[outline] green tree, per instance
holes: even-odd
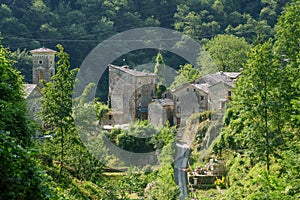
[[[69,135],[76,134],[74,126],[74,120],[72,114],[72,96],[73,88],[75,81],[75,74],[78,69],[69,70],[70,67],[69,56],[66,52],[65,54],[63,47],[61,45],[57,45],[59,51],[57,54],[59,60],[57,63],[57,73],[52,77],[50,82],[44,82],[42,92],[43,96],[41,100],[42,106],[41,113],[41,117],[44,123],[47,128],[47,132],[53,135],[55,139],[60,145],[60,175],[64,164],[64,159],[66,148],[65,144],[67,143],[66,140],[69,136]]]
[[[267,43],[257,46],[252,54],[250,54],[249,61],[246,66],[242,76],[238,81],[234,90],[235,94],[234,106],[240,108],[240,115],[245,116],[245,123],[252,124],[249,126],[245,126],[243,132],[248,143],[248,147],[254,157],[266,162],[267,171],[269,171],[271,163],[271,157],[277,156],[281,145],[282,145],[283,133],[282,131],[284,118],[281,113],[281,108],[282,104],[281,100],[281,94],[278,89],[279,89],[280,85],[278,85],[281,71],[280,66],[274,57],[272,51],[273,45],[272,41],[268,41]]]
[[[19,72],[13,68],[14,63],[11,59],[11,53],[7,50],[0,44],[0,97],[1,95],[0,104],[0,130],[10,132],[12,137],[16,138],[18,143],[26,146],[31,144],[32,140],[33,132],[29,125],[29,121],[27,117],[27,112],[26,103],[24,97],[24,91],[22,77]]]
[[[294,183],[299,181],[299,165],[297,164],[300,150],[298,133],[299,129],[298,125],[299,113],[298,105],[299,93],[297,80],[299,80],[298,72],[299,68],[299,41],[298,39],[300,23],[294,18],[299,16],[300,6],[299,1],[293,1],[286,8],[282,15],[279,19],[275,42],[269,41],[262,45],[258,45],[251,54],[240,79],[237,81],[232,103],[232,107],[228,113],[225,122],[229,125],[223,132],[225,141],[229,143],[228,139],[234,137],[235,147],[244,148],[244,152],[250,155],[250,163],[253,167],[248,167],[248,170],[244,171],[245,178],[240,181],[230,183],[231,187],[226,193],[225,197],[237,197],[268,199],[272,198],[277,199],[281,199],[298,198],[300,193],[299,186]],[[239,170],[239,167],[233,165],[229,171]],[[266,165],[266,170],[261,168],[262,164]],[[246,162],[236,161],[240,165]],[[260,176],[253,176],[253,174],[260,174]],[[255,187],[250,186],[260,184]]]
[[[55,196],[52,192],[48,186],[46,185],[49,178],[47,174],[39,169],[40,167],[36,158],[37,153],[38,153],[37,149],[27,147],[23,147],[19,145],[19,141],[14,138],[9,132],[0,131],[0,161],[1,159],[0,166],[1,169],[0,174],[1,178],[0,183],[0,199],[48,199]]]
[[[116,144],[123,149],[128,151],[142,153],[153,151],[153,146],[150,142],[150,136],[156,134],[157,130],[155,129],[153,125],[150,124],[146,121],[138,121],[133,124],[130,125],[128,129],[121,132],[121,134],[117,135],[116,139]]]
[[[205,44],[205,49],[210,55],[218,70],[218,71],[231,72],[235,72],[240,70],[240,69],[245,63],[247,59],[247,55],[250,51],[251,47],[245,40],[244,38],[240,38],[232,35],[217,35],[212,39]],[[211,63],[204,62],[200,60],[201,65],[201,69],[208,72],[207,68],[211,68]]]
[[[183,84],[194,81],[195,80],[201,76],[201,74],[200,70],[194,67],[190,64],[185,64],[183,67],[182,65],[178,71],[180,73],[174,78],[174,82],[171,84],[170,88],[175,88]]]
[[[166,68],[164,60],[162,55],[159,51],[158,53],[155,60],[156,60],[156,63],[154,69],[154,73],[157,75],[158,79],[158,84],[161,85],[165,85],[165,76],[164,74],[166,70],[165,68]]]
[[[158,81],[157,83],[156,90],[156,94],[157,98],[161,98],[161,94],[166,91],[166,67],[163,56],[162,55],[160,51],[159,51],[156,57],[156,63],[154,67],[154,72],[157,76]]]
[[[32,81],[32,70],[30,70],[28,69],[32,69],[32,58],[30,54],[29,56],[29,52],[25,49],[21,51],[22,50],[18,49],[16,51],[12,53],[13,60],[15,60],[15,64],[14,65],[18,71],[22,72],[21,73],[24,77],[24,82],[29,83]]]

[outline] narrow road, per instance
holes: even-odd
[[[181,198],[179,199],[183,200],[187,197],[188,197],[187,187],[186,172],[184,169],[186,169],[187,164],[189,155],[189,148],[187,144],[179,142],[177,142],[176,147],[176,154],[174,168],[175,166],[175,179],[176,183],[180,188],[181,194]]]

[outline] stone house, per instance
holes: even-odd
[[[223,71],[212,74],[208,74],[203,76],[196,80],[195,81],[196,84],[202,84],[206,83],[208,86],[208,106],[208,110],[213,110],[222,109],[226,108],[226,103],[231,100],[230,99],[232,94],[231,89],[233,87],[234,83],[238,78],[240,74],[239,72],[221,72]]]
[[[29,114],[29,117],[37,120],[36,116],[35,115],[40,109],[41,106],[39,102],[38,101],[41,97],[42,96],[39,88],[36,84],[24,84],[24,88],[25,96],[24,96],[27,106]]]
[[[175,122],[177,126],[184,126],[186,122],[187,119],[194,113],[202,112],[206,110],[207,110],[207,101],[208,95],[207,88],[202,84],[196,84],[186,83],[173,90],[171,90],[172,96],[173,94],[174,108],[174,122]]]
[[[156,81],[157,77],[155,74],[138,71],[131,69],[127,66],[117,66],[110,64],[109,67],[109,92],[108,101],[110,106],[112,110],[110,118],[113,120],[113,124],[127,124],[136,119],[144,120],[148,119],[148,104],[152,102],[152,100],[155,96]],[[118,115],[114,115],[114,113],[118,113]]]
[[[148,106],[148,119],[149,123],[150,123],[157,127],[165,125],[168,121],[172,126],[174,124],[173,119],[174,121],[174,103],[172,99],[166,99],[168,98],[164,99],[153,99],[153,100]]]

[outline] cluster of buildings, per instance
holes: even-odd
[[[218,73],[204,75],[191,83],[186,83],[176,88],[168,90],[162,94],[161,98],[157,98],[156,93],[156,84],[157,76],[154,74],[131,69],[127,66],[121,66],[109,65],[109,97],[108,99],[111,110],[102,122],[107,125],[128,124],[134,120],[149,120],[150,123],[156,126],[165,125],[168,121],[171,125],[184,126],[186,121],[192,114],[211,110],[224,109],[232,94],[231,90],[235,82],[239,76],[241,72],[216,72]]]
[[[147,120],[152,124],[156,126],[162,126],[167,123],[178,126],[184,126],[187,120],[192,114],[211,110],[224,109],[232,94],[231,89],[241,72],[220,72],[205,75],[192,82],[183,84],[176,88],[168,90],[162,94],[160,98],[156,97],[157,78],[156,74],[131,69],[127,66],[118,66],[109,64],[109,88],[108,103],[111,108],[102,121],[102,125],[117,126],[128,124],[135,120]],[[41,80],[50,81],[51,77],[55,74],[55,57],[56,51],[43,47],[31,51],[33,61],[32,70],[32,84],[25,84],[25,98],[28,104],[30,112],[33,116],[39,106],[36,101],[41,97],[40,88],[42,87]]]

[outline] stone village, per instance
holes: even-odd
[[[231,89],[241,72],[220,72],[204,75],[192,82],[184,84],[176,88],[168,90],[162,94],[162,98],[156,98],[156,88],[157,78],[156,74],[139,71],[131,69],[127,66],[118,66],[109,64],[109,86],[108,103],[112,110],[104,116],[101,125],[103,129],[110,129],[114,127],[127,127],[133,120],[147,120],[156,127],[162,126],[169,123],[178,127],[184,127],[188,118],[194,113],[203,112],[209,110],[217,110],[226,108],[226,104],[231,98],[232,93]],[[25,98],[29,108],[29,112],[32,118],[39,108],[38,100],[41,96],[40,90],[41,86],[40,80],[50,81],[51,77],[55,74],[55,68],[54,63],[56,51],[44,47],[30,51],[33,59],[32,74],[32,84],[24,84],[25,92]],[[207,165],[207,169],[202,169],[198,168],[194,171],[188,172],[187,176],[189,184],[195,187],[199,187],[200,182],[211,186],[216,179],[221,177],[225,170],[222,163],[218,164],[217,160],[211,159]]]
[[[157,78],[155,74],[138,71],[131,69],[127,66],[117,66],[109,64],[109,96],[108,100],[112,110],[111,111],[103,122],[103,125],[115,125],[128,124],[133,120],[139,119],[142,120],[147,120],[152,124],[156,126],[163,126],[168,122],[172,125],[176,125],[177,127],[184,126],[187,120],[191,114],[211,110],[224,109],[226,106],[226,102],[230,101],[231,95],[231,89],[235,81],[239,76],[240,72],[216,72],[218,73],[204,75],[193,82],[184,84],[174,89],[168,90],[162,94],[162,98],[156,98],[156,80]]]

